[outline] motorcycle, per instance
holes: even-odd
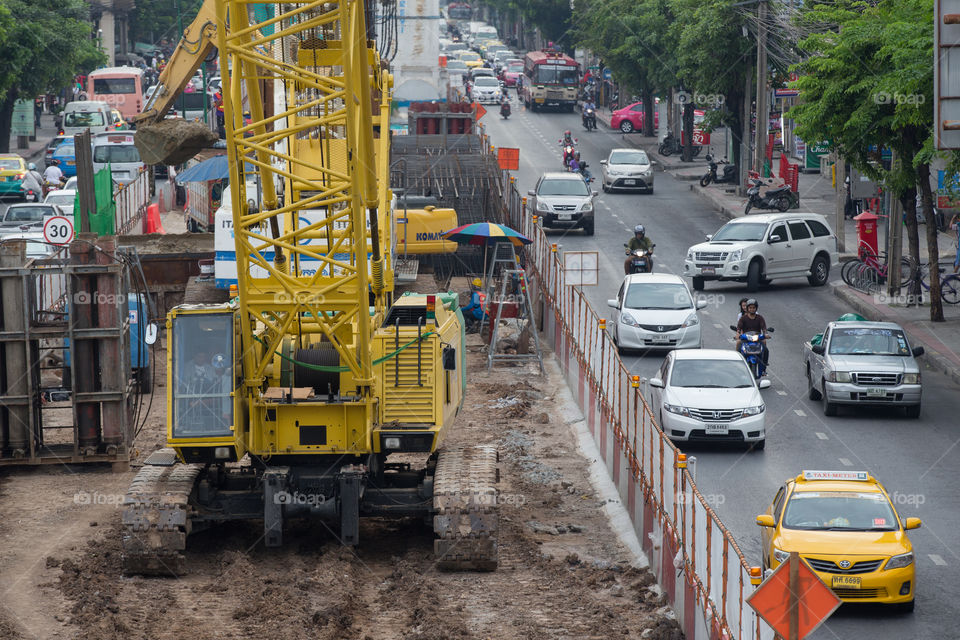
[[[503,119],[508,119],[511,114],[511,107],[509,102],[505,101],[500,104],[500,114]]]
[[[673,136],[672,132],[668,132],[663,141],[658,148],[658,154],[665,156],[669,156],[675,153],[677,154],[681,154],[683,148],[679,139]],[[693,157],[697,157],[700,153],[703,147],[699,146],[693,146]]]
[[[737,349],[744,357],[755,379],[759,379],[765,375],[766,369],[763,360],[764,339],[772,339],[768,334],[774,332],[773,328],[767,327],[767,334],[752,331],[739,335],[738,339],[739,343]],[[735,325],[730,325],[730,328],[736,332],[737,328]]]
[[[723,169],[722,176],[717,176],[717,168],[719,163],[715,161],[711,154],[707,154],[706,159],[709,164],[709,170],[700,180],[700,185],[704,187],[708,186],[711,182],[717,184],[729,183],[736,184],[739,178],[738,173],[737,166],[723,161],[719,162],[725,165]]]
[[[586,184],[588,185],[594,181],[594,178],[587,168],[586,163],[582,163],[579,167],[575,172],[572,166],[567,165],[567,171],[579,173]]]
[[[638,249],[631,251],[628,249],[626,253],[630,256],[630,274],[643,273],[652,273],[652,260],[653,250],[656,245],[652,244],[650,250]],[[623,247],[629,247],[625,243]]]
[[[562,155],[563,165],[565,169],[569,169],[569,162],[574,156],[576,152],[576,147],[577,139],[573,139],[573,143],[566,143],[562,140],[557,141],[562,145]]]
[[[42,186],[42,197],[45,199],[48,194],[51,191],[63,189],[63,188],[66,183],[66,179],[65,178],[56,183],[46,180],[44,182]]]
[[[761,196],[760,189],[764,184],[762,180],[757,178],[751,178],[749,182],[753,185],[747,190],[748,200],[745,206],[744,215],[748,215],[752,208],[763,209],[775,209],[783,213],[793,206],[794,202],[794,197],[789,186],[785,184],[768,190]]]
[[[592,129],[596,130],[597,127],[595,110],[592,108],[588,108],[583,111],[582,119],[583,125],[588,131]]]

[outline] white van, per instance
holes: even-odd
[[[94,171],[99,171],[109,164],[111,168],[111,174],[114,182],[120,184],[127,184],[136,179],[141,169],[145,167],[145,163],[141,161],[139,153],[134,144],[134,136],[132,132],[124,132],[116,131],[109,133],[101,133],[94,136],[92,140],[92,155]]]
[[[92,134],[109,131],[113,129],[111,113],[111,107],[104,102],[94,101],[74,101],[67,104],[63,113],[63,130],[60,134],[71,136],[89,129]]]

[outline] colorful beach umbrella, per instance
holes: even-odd
[[[516,231],[503,225],[487,222],[480,222],[463,225],[444,233],[443,238],[462,244],[481,245],[488,246],[507,240],[517,247],[533,242]]]

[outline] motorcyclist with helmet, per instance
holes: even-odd
[[[767,326],[764,317],[758,314],[758,303],[756,299],[751,298],[746,300],[746,312],[740,317],[736,326],[737,332],[736,336],[738,347],[740,336],[749,332],[756,332],[763,336],[762,343],[763,348],[762,355],[762,359],[765,370],[768,365],[769,357],[769,351],[766,344]]]
[[[61,189],[65,183],[65,179],[62,171],[59,167],[59,160],[55,159],[51,159],[49,164],[43,173],[43,182],[44,198],[49,191]]]
[[[587,163],[582,161],[580,156],[580,152],[578,150],[569,162],[568,167],[571,172],[580,173],[587,184],[592,180],[592,176],[587,168]]]
[[[647,235],[646,237],[644,224],[637,224],[634,230],[634,235],[626,245],[626,251],[627,257],[624,263],[624,270],[626,275],[630,274],[632,258],[632,253],[637,250],[646,250],[648,253],[649,272],[652,273],[653,269],[653,258],[652,256],[653,244]]]
[[[573,152],[568,150],[568,147],[573,150],[575,147],[575,141],[570,130],[566,130],[560,143],[563,150],[563,163],[565,167],[568,167],[574,156]]]

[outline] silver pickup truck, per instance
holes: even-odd
[[[836,416],[839,405],[891,405],[903,408],[908,418],[919,418],[921,407],[921,374],[916,358],[924,353],[923,347],[911,348],[903,329],[894,322],[830,322],[819,341],[805,343],[804,365],[808,383],[808,395],[811,400],[821,400],[825,416]]]

